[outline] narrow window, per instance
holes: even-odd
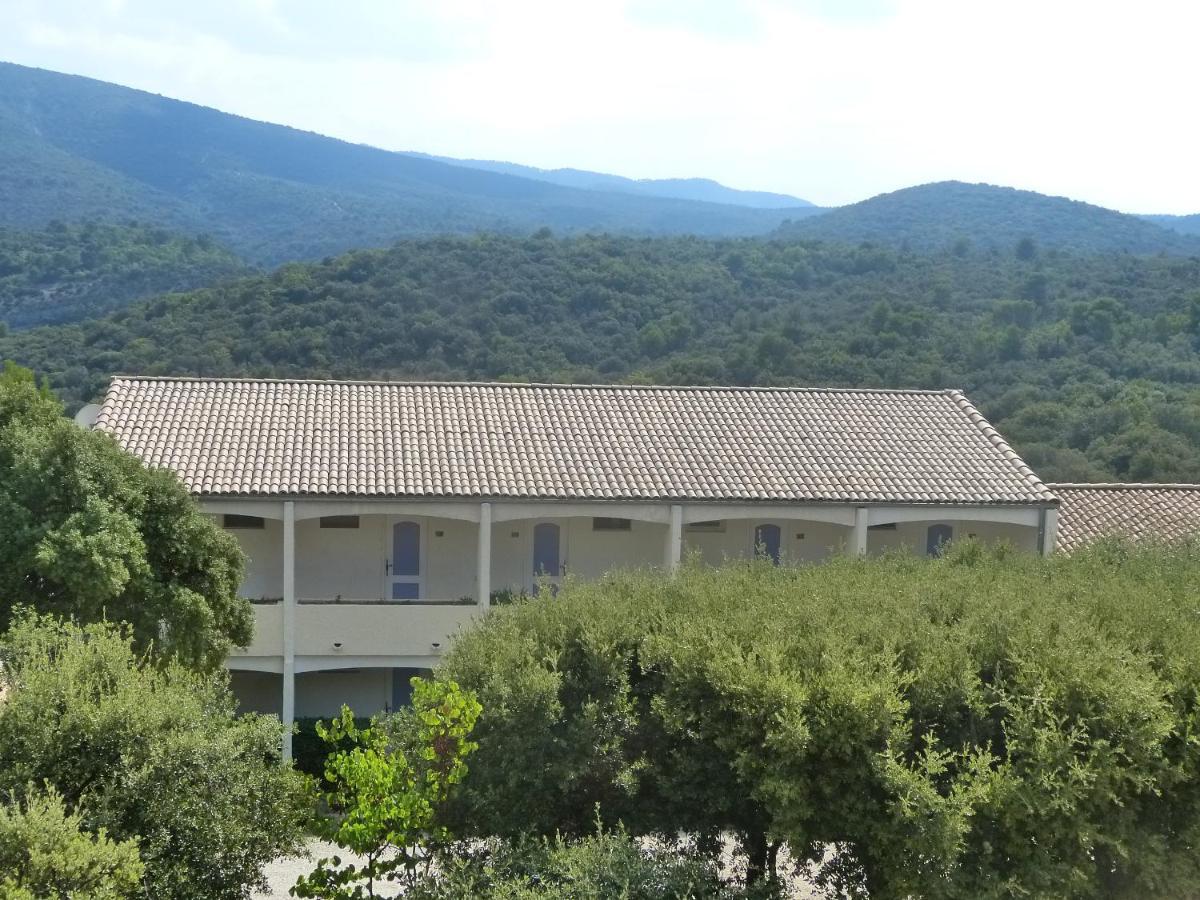
[[[725,530],[725,524],[723,520],[709,520],[693,522],[687,525],[686,530],[692,533],[723,533]]]
[[[592,520],[592,527],[593,531],[631,531],[631,520],[626,518],[602,517],[594,517]]]
[[[223,514],[223,527],[226,529],[262,529],[266,526],[262,517],[237,514]]]
[[[926,552],[930,557],[941,556],[944,551],[944,546],[953,538],[953,530],[951,526],[940,524],[930,526],[927,531],[927,541]]]
[[[755,554],[770,559],[777,566],[780,562],[781,532],[779,525],[769,524],[765,524],[755,527]]]
[[[393,526],[393,576],[415,577],[420,575],[420,524],[413,522],[399,522]]]
[[[553,576],[561,575],[560,543],[560,529],[558,525],[553,523],[538,523],[534,529],[533,566],[533,575],[538,576],[546,575]]]
[[[322,516],[319,520],[319,527],[323,529],[358,529],[360,526],[359,516],[355,515],[333,515],[331,516]]]

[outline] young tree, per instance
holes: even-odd
[[[86,622],[106,620],[128,622],[137,645],[203,670],[220,666],[232,645],[248,644],[254,619],[251,606],[237,595],[245,561],[236,541],[203,515],[174,474],[148,469],[103,434],[84,431],[62,416],[61,407],[45,389],[38,388],[31,373],[8,364],[0,378],[0,519],[4,524],[4,540],[0,542],[0,631],[7,625],[17,605]]]
[[[136,653],[127,631],[104,623],[81,626],[26,614],[17,618],[1,644],[5,698],[0,704],[0,795],[28,796],[29,785],[47,785],[58,793],[86,830],[98,835],[102,829],[115,841],[136,841],[143,865],[146,895],[184,900],[243,900],[262,879],[262,865],[279,855],[297,849],[311,801],[302,776],[278,764],[279,722],[269,717],[235,716],[225,674],[198,674],[174,663],[151,663]]]
[[[462,692],[454,682],[431,682],[414,677],[411,709],[401,716],[398,736],[377,724],[358,729],[348,707],[327,727],[318,723],[318,733],[332,747],[349,740],[354,747],[333,753],[327,760],[325,778],[331,787],[324,798],[335,815],[322,821],[322,835],[340,847],[365,859],[363,866],[344,861],[338,856],[320,860],[313,872],[299,880],[290,892],[295,897],[334,900],[364,900],[377,897],[376,888],[388,883],[414,884],[419,868],[430,864],[434,850],[448,841],[448,832],[434,820],[450,791],[466,775],[465,757],[478,746],[468,740],[481,709],[473,694]]]

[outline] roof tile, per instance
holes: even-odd
[[[212,495],[355,495],[381,497],[535,497],[561,499],[702,500],[806,502],[991,503],[1054,503],[1056,498],[959,391],[607,386],[461,383],[406,383],[116,377],[112,382],[96,425],[149,465],[172,469],[194,493]]]

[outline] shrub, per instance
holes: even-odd
[[[202,675],[173,664],[153,666],[135,654],[127,631],[100,624],[79,626],[27,615],[19,619],[1,644],[8,696],[0,706],[0,790],[23,795],[29,784],[50,784],[79,815],[82,826],[95,834],[104,828],[114,841],[137,840],[149,896],[204,900],[245,897],[261,879],[261,866],[278,855],[297,848],[310,803],[302,776],[277,764],[281,730],[277,720],[255,716],[236,717],[225,674]]]
[[[466,775],[465,757],[476,748],[468,739],[481,709],[473,695],[464,693],[452,682],[430,682],[413,677],[412,705],[391,723],[399,738],[373,722],[368,728],[359,728],[347,706],[328,726],[318,722],[317,733],[333,749],[326,762],[325,779],[330,788],[323,798],[334,815],[319,821],[320,834],[343,849],[365,858],[362,865],[342,861],[338,855],[321,860],[310,874],[300,878],[291,890],[292,896],[333,900],[365,900],[376,897],[375,887],[397,882],[412,885],[419,867],[430,865],[432,851],[449,840],[448,832],[434,822],[451,789]]]
[[[574,840],[560,838],[509,842],[497,839],[457,848],[455,854],[441,854],[436,874],[430,874],[405,895],[408,900],[458,900],[468,897],[484,900],[618,900],[734,900],[748,895],[722,882],[714,862],[681,849],[640,845],[622,829]]]
[[[722,832],[735,835],[750,858],[751,880],[768,871],[780,843],[813,868],[822,887],[876,900],[907,897],[1184,897],[1200,892],[1200,745],[1196,741],[1200,679],[1200,548],[1102,546],[1070,558],[1000,557],[963,545],[937,560],[891,557],[791,569],[744,563],[717,570],[687,567],[672,581],[646,573],[617,574],[599,583],[567,585],[558,595],[500,608],[457,640],[437,674],[476,692],[484,708],[476,733],[479,749],[451,820],[465,835],[586,834],[597,803],[607,825],[623,820],[634,834],[689,832],[711,849]]]
[[[61,797],[52,789],[45,793],[29,788],[22,803],[13,801],[0,806],[0,898],[7,900],[68,900],[120,900],[138,895],[143,871],[135,841],[113,842],[102,829],[94,835],[81,830],[81,816],[67,813]]]

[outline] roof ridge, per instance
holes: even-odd
[[[506,388],[611,389],[667,391],[788,392],[831,393],[858,393],[937,396],[962,395],[957,389],[888,388],[876,387],[830,387],[793,385],[775,386],[753,385],[724,385],[636,383],[579,383],[551,382],[455,381],[404,379],[399,380],[361,379],[280,378],[200,376],[167,376],[116,374],[110,378],[110,386],[118,380],[207,383],[368,385],[410,387],[502,387]]]
[[[1141,490],[1191,490],[1200,491],[1200,483],[1164,482],[1160,483],[1150,482],[1066,482],[1046,485],[1052,490],[1063,489]]]
[[[961,390],[953,389],[949,393],[958,407],[1004,457],[1008,461],[1013,464],[1033,489],[1045,495],[1047,499],[1058,500],[1053,492],[1011,447],[995,427],[982,415]]]

